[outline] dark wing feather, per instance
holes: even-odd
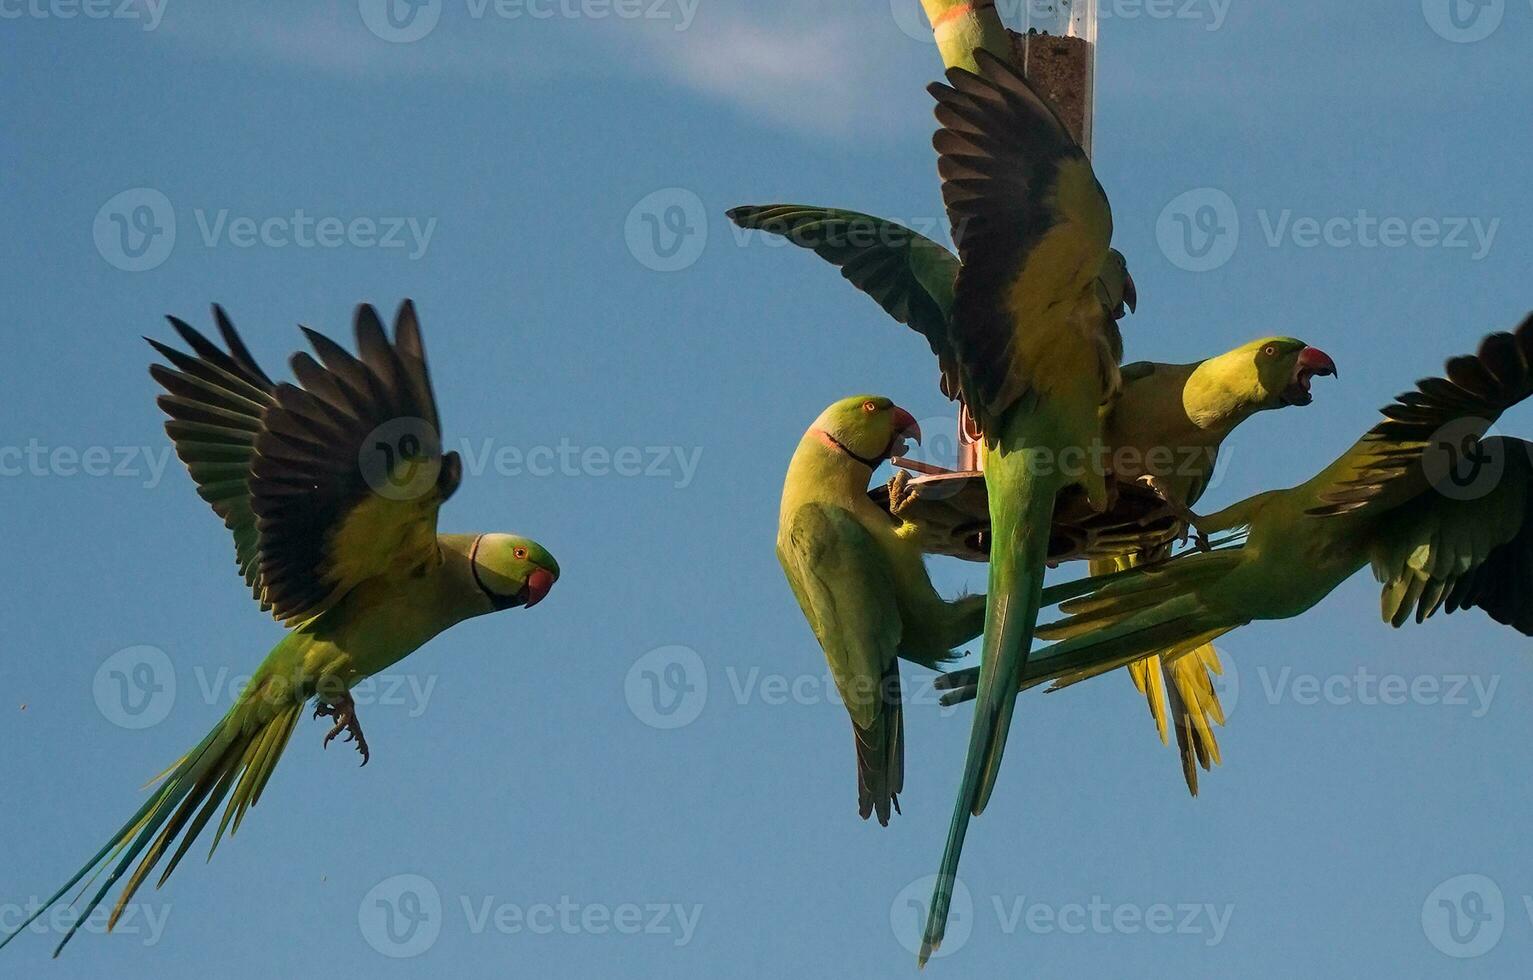
[[[1447,362],[1446,377],[1426,379],[1381,410],[1384,417],[1352,449],[1303,488],[1314,498],[1308,513],[1321,517],[1384,511],[1402,505],[1431,488],[1428,451],[1448,454],[1462,450],[1462,439],[1483,436],[1505,410],[1533,395],[1533,316],[1529,316],[1514,332],[1494,334],[1485,339],[1476,355],[1456,357]],[[1445,438],[1454,445],[1442,445]]]
[[[456,487],[462,469],[456,454],[442,454],[440,428],[413,305],[407,301],[400,309],[391,344],[373,308],[360,306],[355,320],[359,358],[317,332],[306,331],[321,361],[300,352],[292,361],[300,386],[276,384],[258,367],[221,308],[213,308],[226,351],[177,318],[170,321],[191,352],[148,341],[170,364],[154,364],[150,373],[166,391],[157,401],[169,417],[166,429],[203,496],[234,534],[239,571],[263,607],[288,624],[317,614],[364,579],[380,574],[407,573],[441,558],[435,542],[436,511]]]
[[[962,264],[955,289],[952,336],[964,400],[985,430],[1031,386],[1030,355],[1014,321],[1010,300],[1032,255],[1044,238],[1064,224],[1077,226],[1055,246],[1064,251],[1050,258],[1062,275],[1043,287],[1057,290],[1066,279],[1091,284],[1100,273],[1111,238],[1110,208],[1084,153],[1053,110],[1013,65],[983,50],[976,55],[982,76],[957,68],[947,71],[948,85],[934,84],[929,89],[938,102],[936,117],[941,127],[932,141],[938,153],[943,196]],[[1084,192],[1060,194],[1065,168],[1090,182]],[[1049,338],[1034,338],[1033,344],[1049,344]]]
[[[185,322],[172,316],[168,320],[193,353],[186,353],[147,338],[148,342],[171,365],[154,364],[150,368],[151,375],[165,391],[156,401],[169,418],[166,427],[178,456],[187,466],[200,494],[233,533],[238,572],[256,597],[260,598],[259,546],[255,515],[251,509],[248,485],[255,442],[263,414],[274,404],[274,382],[260,369],[221,307],[213,306],[214,317],[227,351],[221,349]]]
[[[944,392],[955,399],[958,393],[957,369],[949,334],[954,282],[959,270],[959,259],[941,245],[893,221],[846,210],[799,205],[742,206],[728,211],[728,217],[740,227],[779,235],[792,244],[809,249],[838,268],[851,284],[871,297],[890,317],[923,335],[938,358]]]
[[[438,413],[432,395],[413,305],[406,301],[396,318],[395,339],[391,344],[373,307],[359,306],[355,321],[358,357],[317,332],[304,328],[321,362],[301,353],[293,357],[293,370],[306,387],[280,384],[256,442],[250,489],[260,537],[260,570],[265,600],[289,623],[317,615],[365,579],[386,575],[406,575],[441,560],[436,541],[436,511],[456,488],[461,471],[456,453],[443,454]]]

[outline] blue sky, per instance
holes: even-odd
[[[269,372],[282,373],[300,322],[343,336],[356,301],[419,303],[448,441],[477,455],[443,530],[508,529],[535,536],[559,557],[565,576],[543,606],[463,624],[404,663],[361,703],[374,760],[363,772],[306,720],[258,809],[209,866],[189,861],[122,934],[80,936],[58,964],[44,965],[57,925],[4,950],[6,966],[64,977],[450,974],[567,976],[894,975],[914,969],[908,901],[936,867],[968,731],[967,715],[909,708],[906,811],[887,831],[858,821],[848,725],[772,554],[780,476],[801,430],[832,399],[863,390],[891,395],[936,431],[951,417],[926,348],[809,256],[733,236],[721,212],[741,202],[828,202],[940,227],[925,85],[939,70],[913,0],[838,6],[717,0],[595,4],[445,0],[392,29],[373,3],[168,2],[95,19],[67,0],[0,0],[0,158],[7,298],[0,449],[2,781],[0,915],[54,889],[136,806],[140,784],[205,734],[279,633],[235,580],[227,537],[167,450],[141,335],[167,339],[166,312],[207,326],[210,301],[226,305]],[[1005,775],[964,856],[971,908],[934,975],[1513,975],[1533,965],[1533,848],[1525,834],[1532,671],[1524,639],[1472,613],[1391,632],[1365,573],[1300,621],[1257,625],[1227,638],[1225,761],[1193,802],[1124,675],[1021,702]],[[1318,383],[1316,406],[1259,417],[1240,431],[1208,504],[1303,480],[1352,442],[1391,395],[1530,309],[1530,3],[1469,6],[1117,0],[1102,15],[1096,160],[1142,300],[1126,327],[1131,358],[1188,361],[1270,333],[1294,334],[1332,353],[1343,377]],[[983,569],[943,560],[933,574],[946,592],[983,588]],[[1217,243],[1178,237],[1179,217],[1224,229]],[[1502,429],[1533,433],[1533,413],[1520,411]]]

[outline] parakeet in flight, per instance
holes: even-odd
[[[1220,448],[1237,426],[1259,412],[1311,403],[1311,379],[1336,374],[1336,364],[1325,352],[1289,337],[1266,337],[1190,365],[1139,362],[1122,367],[1123,389],[1106,414],[1105,441],[1115,484],[1148,481],[1174,510],[1186,513],[1197,503],[1216,471]],[[887,219],[842,209],[778,204],[732,208],[728,217],[743,228],[766,232],[813,251],[839,269],[850,283],[873,298],[892,318],[923,334],[942,359],[951,329],[954,284],[961,267],[958,257],[933,240]],[[1164,665],[1154,656],[1128,666],[1136,685],[1146,697],[1162,741],[1168,737],[1167,699],[1188,787],[1197,792],[1197,768],[1220,758],[1209,720],[1223,717],[1209,674],[1221,670],[1215,650],[1207,645],[1194,657],[1179,658],[1174,665]],[[1119,317],[1136,307],[1137,292],[1120,255],[1113,260],[1098,283],[1103,302]],[[1142,540],[1122,540],[1122,555],[1092,560],[1094,574],[1167,554],[1168,541],[1148,525]],[[942,389],[956,398],[958,378],[945,369]],[[1119,493],[1110,511],[1129,499]],[[1056,539],[1064,532],[1056,512]]]
[[[954,658],[952,649],[975,638],[984,627],[984,596],[968,596],[949,603],[936,592],[927,574],[921,549],[904,526],[867,497],[868,482],[879,464],[902,449],[905,437],[921,438],[914,417],[884,397],[865,395],[840,400],[823,411],[802,437],[789,466],[781,501],[777,554],[797,601],[824,651],[840,695],[852,719],[857,759],[859,812],[864,819],[875,813],[885,826],[904,786],[903,707],[898,658],[935,669]]]
[[[1393,626],[1475,607],[1527,636],[1533,631],[1533,442],[1486,434],[1504,411],[1533,395],[1533,319],[1531,315],[1512,333],[1491,334],[1474,355],[1449,359],[1444,377],[1428,378],[1381,410],[1384,418],[1338,460],[1298,488],[1260,493],[1199,522],[1206,530],[1243,535],[1241,542],[1134,570],[1057,586],[1046,594],[1068,617],[1038,633],[1059,642],[1040,651],[1024,684],[1050,679],[1067,686],[1156,650],[1174,657],[1256,620],[1285,619],[1303,614],[1366,565],[1383,585],[1382,616]],[[976,675],[964,670],[940,678],[948,704],[974,697]]]
[[[459,454],[445,452],[415,309],[407,300],[397,313],[391,342],[372,306],[359,306],[354,322],[359,357],[304,327],[320,361],[300,352],[290,361],[299,384],[275,383],[260,369],[223,311],[214,307],[223,349],[178,318],[169,320],[190,351],[148,340],[166,361],[149,369],[165,392],[157,401],[169,418],[166,429],[202,496],[233,533],[238,571],[258,602],[289,630],[256,671],[226,715],[202,741],[161,775],[151,797],[75,875],[0,943],[1,948],[84,879],[108,873],[53,954],[57,955],[129,869],[109,922],[109,929],[150,874],[170,854],[155,887],[163,884],[227,797],[209,857],[225,832],[236,832],[247,809],[258,801],[304,709],[313,699],[315,716],[334,720],[324,744],[344,732],[367,762],[369,752],[349,690],[353,685],[403,659],[440,632],[471,617],[540,603],[559,577],[559,566],[541,544],[509,533],[438,534],[437,511],[460,484]]]

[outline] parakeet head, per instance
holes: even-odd
[[[546,596],[559,576],[559,566],[549,552],[536,542],[526,538],[504,533],[486,533],[473,540],[469,556],[475,581],[491,601],[497,611],[509,608],[534,606]]]
[[[1336,365],[1330,356],[1298,339],[1286,337],[1270,337],[1254,341],[1216,359],[1221,372],[1251,403],[1262,409],[1309,405],[1313,400],[1310,383],[1314,377],[1334,376],[1338,374]]]
[[[871,466],[906,450],[905,437],[909,437],[920,443],[921,432],[913,416],[887,398],[873,395],[860,395],[840,400],[827,408],[816,420],[810,430],[831,446]]]
[[[1122,319],[1126,312],[1134,312],[1137,308],[1137,292],[1134,281],[1127,268],[1126,258],[1117,249],[1109,249],[1098,283],[1103,306],[1112,312],[1114,320]]]

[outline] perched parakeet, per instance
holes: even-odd
[[[935,591],[927,574],[922,551],[906,530],[867,497],[868,483],[878,464],[901,450],[905,437],[921,438],[913,416],[884,397],[865,395],[840,400],[825,410],[804,434],[789,466],[781,502],[777,554],[798,603],[822,647],[842,699],[852,719],[857,757],[859,812],[865,820],[874,812],[883,826],[898,809],[904,774],[902,702],[898,657],[935,669],[954,658],[953,648],[974,639],[983,629],[985,597],[968,596],[949,603]]]
[[[946,342],[962,397],[983,435],[991,538],[988,598],[978,699],[966,762],[920,956],[922,964],[941,943],[968,818],[984,811],[995,785],[1038,612],[1056,496],[1066,487],[1081,486],[1094,509],[1103,511],[1110,501],[1105,471],[1088,463],[1104,441],[1102,411],[1121,387],[1116,351],[1122,351],[1112,305],[1105,302],[1100,280],[1113,265],[1109,250],[1113,223],[1108,202],[1085,154],[1052,109],[1007,60],[979,50],[979,75],[956,67],[947,72],[948,85],[931,85],[940,129],[934,138],[944,199],[961,262],[954,289],[952,322]]]
[[[1199,522],[1207,531],[1232,533],[1243,542],[1136,570],[1070,583],[1049,590],[1045,601],[1060,602],[1067,618],[1039,632],[1059,642],[1039,652],[1024,685],[1050,680],[1069,685],[1159,649],[1171,658],[1253,621],[1292,618],[1308,610],[1368,564],[1383,584],[1382,615],[1392,625],[1475,607],[1528,636],[1533,630],[1533,445],[1520,439],[1484,436],[1503,411],[1533,395],[1533,320],[1532,315],[1512,333],[1491,334],[1475,354],[1448,360],[1445,377],[1426,379],[1382,410],[1384,418],[1342,457],[1298,488],[1261,493]],[[958,671],[941,678],[949,704],[975,696],[976,674]]]
[[[204,740],[162,774],[149,799],[67,883],[0,942],[6,944],[88,875],[108,874],[56,949],[55,957],[130,867],[107,928],[175,844],[155,887],[163,884],[227,797],[210,853],[258,801],[306,705],[335,721],[324,743],[345,732],[367,762],[369,753],[349,690],[353,685],[401,660],[440,632],[468,618],[540,602],[558,579],[559,565],[539,543],[507,533],[437,534],[437,511],[460,484],[461,464],[457,453],[443,453],[437,412],[414,306],[406,300],[397,313],[392,343],[372,306],[359,306],[354,321],[359,358],[317,332],[304,329],[320,360],[299,352],[290,361],[300,386],[275,383],[259,368],[222,309],[213,310],[226,351],[180,320],[170,320],[191,352],[148,341],[169,362],[149,369],[166,393],[157,401],[170,418],[165,427],[203,497],[233,532],[238,570],[255,598],[290,630],[261,663],[229,711]]]
[[[1293,338],[1267,337],[1192,364],[1136,363],[1122,367],[1123,390],[1106,412],[1105,439],[1112,480],[1118,485],[1147,480],[1173,508],[1186,512],[1197,503],[1215,473],[1220,446],[1240,424],[1259,412],[1312,402],[1311,379],[1337,373],[1330,356]],[[811,250],[839,268],[850,283],[873,298],[891,317],[923,334],[942,358],[951,332],[953,287],[961,266],[958,257],[934,241],[892,221],[843,209],[778,204],[734,208],[728,216],[742,228],[764,231]],[[1189,789],[1197,794],[1197,764],[1207,767],[1220,756],[1209,722],[1223,717],[1209,674],[1222,669],[1211,645],[1165,666],[1155,656],[1128,666],[1133,679],[1146,698],[1162,741],[1168,739],[1167,698]],[[1119,317],[1136,306],[1137,292],[1120,254],[1110,250],[1110,262],[1098,282],[1103,302]],[[1122,555],[1092,561],[1094,575],[1168,554],[1167,542],[1147,532],[1144,541],[1126,541]],[[947,356],[943,378],[943,390],[956,398],[959,386]]]

